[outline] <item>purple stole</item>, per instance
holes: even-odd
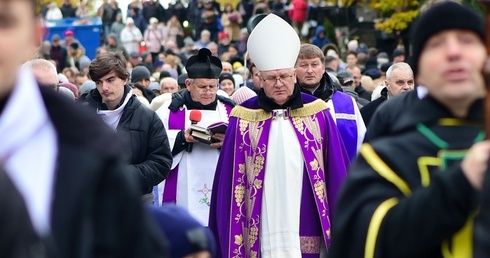
[[[165,186],[162,198],[162,203],[176,203],[177,195],[177,181],[179,169],[179,164],[173,169],[171,170],[168,176],[165,180]],[[169,130],[185,130],[186,116],[186,108],[181,108],[175,112],[170,111],[169,116],[169,124],[168,126]],[[225,103],[223,103],[226,109],[227,114],[229,116],[233,107],[232,107]],[[156,199],[156,203],[158,203],[159,199]],[[218,105],[222,102],[218,101]]]
[[[228,237],[229,241],[221,245],[228,245],[228,253],[223,253],[223,257],[260,257],[260,228],[261,204],[265,171],[265,167],[268,148],[268,136],[272,119],[289,119],[294,128],[303,153],[304,161],[303,191],[301,202],[300,227],[300,241],[303,257],[319,257],[322,238],[326,247],[330,245],[330,210],[327,196],[325,163],[327,159],[328,133],[328,110],[323,109],[322,113],[318,111],[311,115],[294,114],[295,110],[289,112],[290,116],[286,118],[275,118],[270,114],[264,119],[253,122],[243,119],[238,119],[234,140],[234,160],[232,188],[233,194],[231,200],[230,229]],[[259,116],[267,116],[264,110]]]
[[[354,160],[357,155],[358,134],[357,123],[355,112],[353,105],[355,104],[350,96],[339,92],[335,92],[332,97],[332,100],[335,111],[335,117],[337,126],[342,139],[349,158],[351,162]]]

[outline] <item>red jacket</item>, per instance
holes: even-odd
[[[291,3],[292,8],[289,11],[289,15],[290,19],[294,22],[302,22],[306,21],[307,15],[308,5],[307,1],[303,0],[293,0]]]

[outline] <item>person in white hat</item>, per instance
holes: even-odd
[[[257,96],[246,101],[235,107],[232,111],[216,172],[212,193],[209,225],[217,238],[218,246],[218,257],[300,257],[304,255],[319,257],[326,254],[326,249],[330,242],[330,218],[340,186],[346,176],[347,167],[349,160],[337,129],[324,101],[300,92],[299,87],[295,86],[296,78],[295,64],[300,48],[300,40],[293,28],[281,18],[273,14],[268,14],[251,32],[247,47],[252,60],[260,72],[262,86]]]
[[[139,52],[139,49],[140,43],[143,39],[143,36],[141,32],[135,25],[134,20],[130,17],[129,16],[126,20],[126,24],[125,28],[121,31],[120,37],[122,44],[123,42],[124,47],[128,53]]]

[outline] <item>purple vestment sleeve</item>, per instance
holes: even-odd
[[[338,194],[346,177],[349,164],[349,158],[345,149],[343,145],[343,142],[336,126],[332,119],[328,119],[327,122],[328,139],[327,146],[327,166],[328,166],[326,179],[329,205],[330,207],[330,213],[331,215],[335,214],[336,205],[338,198]],[[330,116],[330,114],[327,110],[326,115]]]
[[[213,184],[213,189],[211,197],[211,202],[209,220],[209,227],[214,234],[217,241],[217,257],[225,257],[228,252],[226,243],[228,242],[228,235],[230,231],[230,207],[232,200],[233,193],[232,188],[234,159],[235,161],[234,153],[236,137],[237,121],[237,117],[230,117],[229,123],[224,142],[220,154]]]

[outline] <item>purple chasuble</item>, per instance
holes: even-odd
[[[253,98],[235,109],[232,113],[223,149],[228,150],[220,155],[214,181],[211,203],[209,227],[214,231],[218,244],[218,257],[260,257],[260,223],[262,192],[264,180],[268,136],[273,115],[259,108],[257,98]],[[301,197],[300,230],[300,241],[303,257],[319,257],[320,243],[322,238],[327,247],[330,242],[330,214],[335,206],[338,192],[346,174],[349,161],[337,128],[330,115],[325,102],[306,95],[302,94],[305,107],[290,111],[289,119],[294,128],[303,153],[304,160],[303,192]]]

